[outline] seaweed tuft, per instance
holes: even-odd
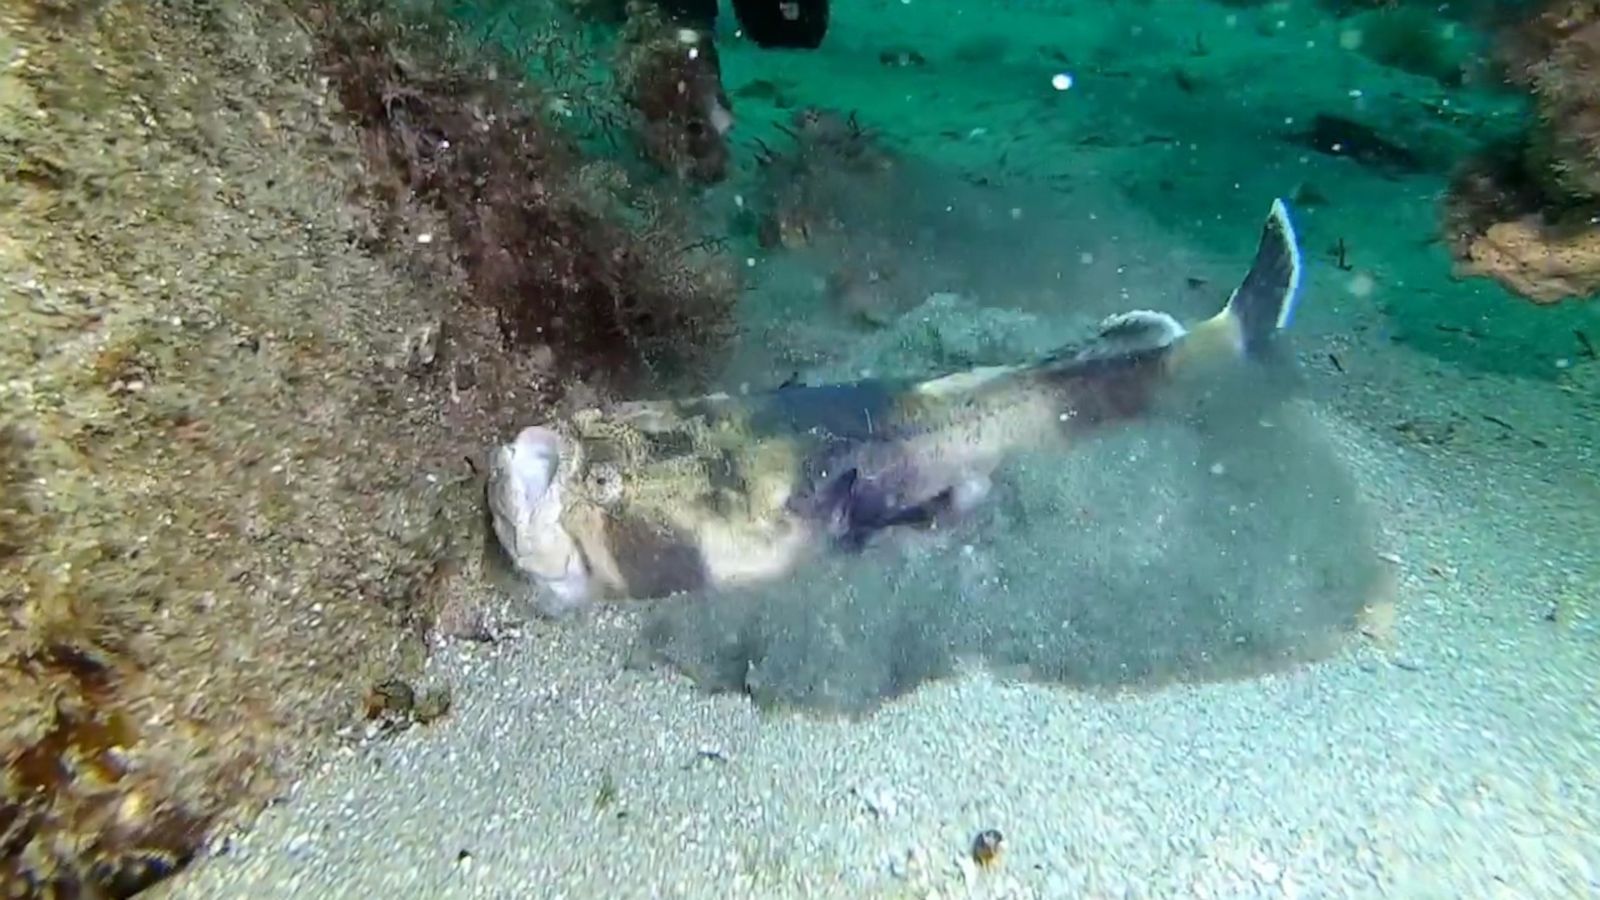
[[[443,59],[422,60],[402,25],[376,14],[351,17],[324,5],[314,8],[323,59],[346,111],[361,132],[380,204],[389,207],[414,199],[437,210],[448,224],[451,244],[468,281],[470,301],[493,310],[508,344],[520,348],[549,347],[576,376],[636,388],[643,382],[700,382],[718,365],[732,336],[735,270],[714,240],[696,240],[687,214],[669,191],[635,185],[621,168],[589,160],[547,113],[563,104],[541,99],[534,88],[499,77],[490,48],[482,47],[484,72]],[[389,239],[403,242],[398,216],[390,222]]]

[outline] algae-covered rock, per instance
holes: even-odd
[[[353,124],[373,177],[372,199],[382,209],[414,201],[436,212],[444,225],[429,239],[442,241],[457,260],[471,300],[490,312],[505,339],[524,348],[545,345],[560,348],[562,367],[592,378],[635,382],[644,377],[696,380],[710,374],[731,338],[737,271],[715,241],[697,239],[670,191],[636,183],[622,167],[586,158],[576,141],[551,123],[574,111],[517,87],[481,60],[476,69],[445,68],[423,54],[428,44],[446,42],[448,33],[419,40],[410,25],[385,14],[383,4],[357,0],[344,4],[318,0],[307,3],[340,118]],[[385,239],[420,237],[391,217],[378,223]],[[579,51],[557,42],[546,45],[557,58]],[[579,61],[546,62],[547,69],[581,68]]]
[[[1550,226],[1533,216],[1491,225],[1468,243],[1462,269],[1467,272],[1495,277],[1515,292],[1539,304],[1555,303],[1565,299],[1580,299],[1600,294],[1600,228],[1589,227],[1561,230]]]
[[[1532,15],[1507,34],[1502,52],[1510,79],[1530,89],[1538,116],[1528,146],[1527,169],[1539,180],[1551,200],[1561,204],[1600,201],[1600,67],[1600,4],[1590,0],[1552,0],[1536,7]]]
[[[725,91],[713,32],[673,26],[652,3],[629,3],[629,16],[616,67],[628,102],[636,114],[635,135],[642,154],[660,168],[678,178],[706,184],[722,181],[727,175],[730,163],[729,137],[733,124],[732,104]]]
[[[0,7],[0,392],[0,893],[6,896],[124,896],[176,870],[211,836],[275,796],[283,780],[360,719],[364,689],[382,676],[415,677],[435,611],[474,595],[480,487],[469,459],[513,419],[547,401],[550,390],[520,353],[506,350],[494,311],[465,302],[447,223],[403,194],[377,212],[360,131],[344,121],[304,20],[284,4],[8,3]]]
[[[1533,8],[1523,20],[1503,31],[1499,55],[1509,81],[1528,90],[1534,110],[1527,133],[1515,148],[1492,147],[1474,160],[1456,177],[1445,205],[1445,228],[1461,273],[1492,277],[1520,296],[1541,304],[1600,295],[1600,76],[1600,4],[1589,0],[1553,0]]]
[[[444,630],[489,637],[505,599],[484,576],[480,450],[560,393],[552,371],[604,365],[637,371],[713,358],[733,284],[713,250],[689,252],[667,201],[646,214],[551,127],[542,98],[499,80],[490,48],[464,48],[425,1],[402,14],[365,0],[61,3],[30,0],[0,8],[0,400],[0,888],[6,896],[126,896],[180,868],[209,839],[274,797],[284,779],[361,724],[375,684],[406,684],[419,673],[428,638]],[[412,696],[410,717],[427,722],[447,713],[447,692]]]

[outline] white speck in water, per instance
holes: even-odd
[[[1054,89],[1058,91],[1064,91],[1068,90],[1073,86],[1074,80],[1072,75],[1064,71],[1053,76],[1051,80],[1051,84]]]
[[[1080,254],[1080,262],[1084,265],[1092,265],[1094,261],[1094,255],[1089,252],[1084,252]]]
[[[1010,217],[1014,220],[1020,220],[1023,214],[1021,208],[1013,207],[1010,211]]]
[[[746,262],[747,267],[752,268],[756,266],[756,261],[754,257],[747,257]]]
[[[1225,464],[1217,462],[1210,465],[1210,473],[1215,476],[1220,476],[1224,474],[1226,470]]]
[[[424,232],[418,235],[416,239],[419,244],[430,244],[433,240],[433,234]]]
[[[1568,369],[1571,365],[1571,360],[1567,358],[1559,358],[1555,360],[1555,367],[1559,369]]]
[[[1366,297],[1371,295],[1375,287],[1374,279],[1368,273],[1357,273],[1348,281],[1347,288],[1352,295],[1358,297]]]
[[[734,196],[734,203],[737,208],[742,209],[745,207],[745,201],[741,193]]]

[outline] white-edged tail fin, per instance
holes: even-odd
[[[1301,255],[1287,206],[1282,199],[1276,199],[1264,224],[1251,267],[1222,310],[1210,318],[1193,326],[1174,348],[1170,364],[1177,369],[1226,360],[1264,360],[1270,357],[1275,337],[1291,323],[1299,294],[1301,278]]]
[[[1250,269],[1241,284],[1235,289],[1221,315],[1234,321],[1238,352],[1247,357],[1258,357],[1265,351],[1275,333],[1290,325],[1298,298],[1301,278],[1301,259],[1299,247],[1287,206],[1282,199],[1275,199],[1263,228],[1257,250]]]

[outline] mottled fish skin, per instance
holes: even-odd
[[[1067,446],[1087,431],[1144,414],[1166,373],[1168,343],[1157,343],[1109,357],[1062,355],[1033,366],[982,371],[943,379],[901,391],[888,409],[880,410],[871,429],[833,434],[809,454],[790,509],[817,523],[845,549],[858,549],[879,532],[892,527],[933,525],[971,503],[963,498],[964,487],[979,493],[1007,454],[1024,449]],[[1165,341],[1170,336],[1169,319],[1152,316],[1146,321],[1150,340]]]
[[[554,591],[569,605],[604,597],[646,598],[782,577],[816,552],[858,548],[888,529],[932,526],[981,500],[993,471],[1017,450],[1070,446],[1088,432],[1145,415],[1167,386],[1212,365],[1248,364],[1271,353],[1274,335],[1288,325],[1298,291],[1301,260],[1286,207],[1277,200],[1267,220],[1252,268],[1220,313],[1188,330],[1162,312],[1134,311],[1107,319],[1094,339],[1027,365],[982,368],[925,381],[882,379],[821,386],[790,385],[745,396],[716,395],[673,401],[619,403],[525,430],[495,455],[487,497],[496,535],[517,570]]]

